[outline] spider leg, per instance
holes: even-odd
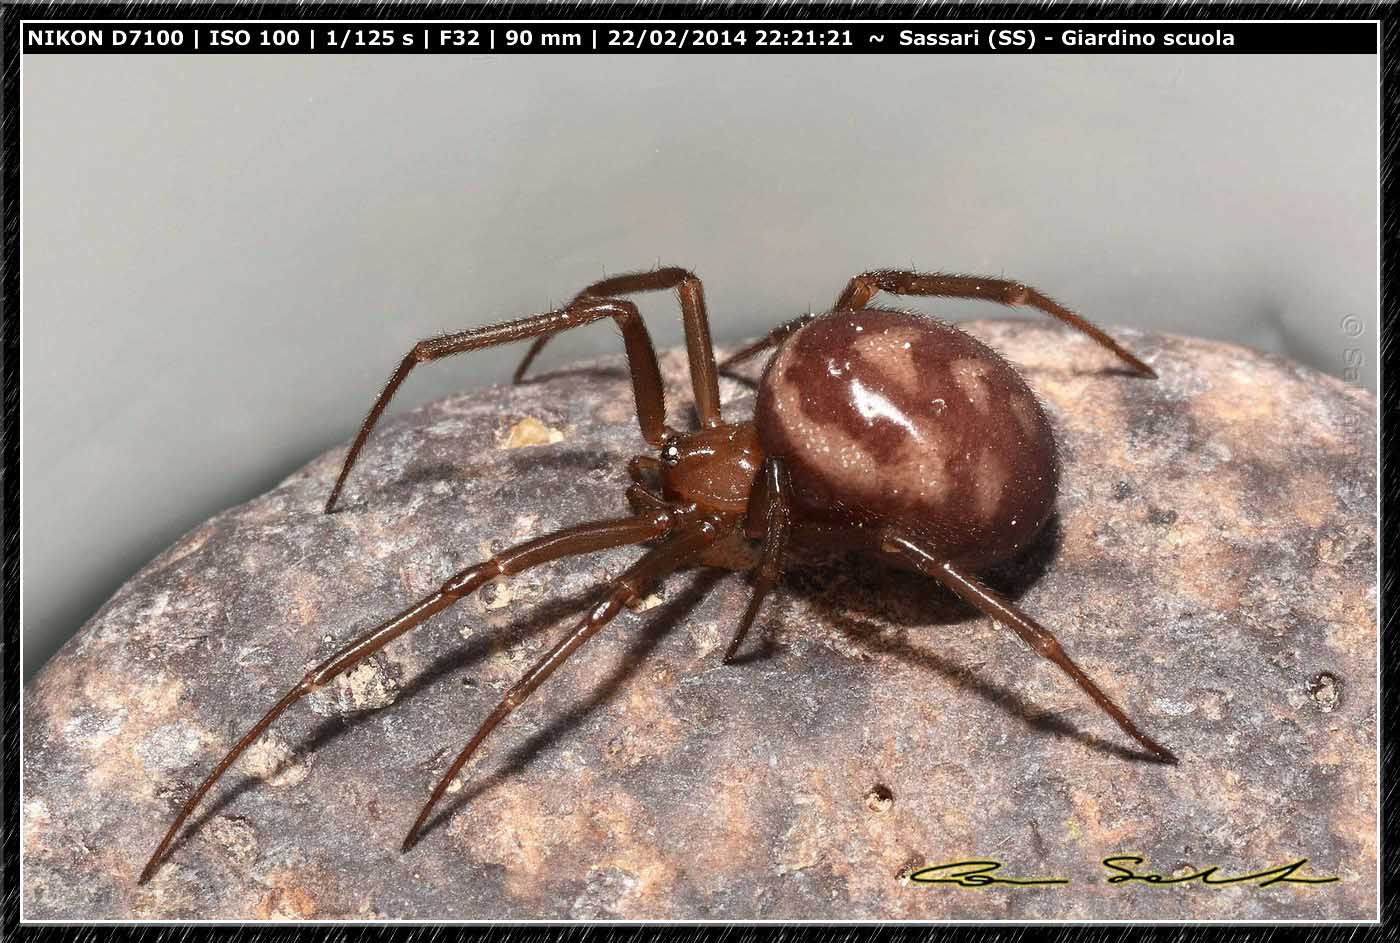
[[[650,456],[634,456],[629,461],[627,467],[629,475],[633,482],[626,491],[626,497],[634,512],[639,514],[649,511],[670,508],[674,509],[674,505],[649,487],[645,477],[647,471],[658,475],[663,467],[659,460]]]
[[[361,449],[389,401],[412,369],[418,364],[460,353],[553,333],[594,322],[603,318],[613,318],[621,329],[632,379],[639,422],[644,439],[657,448],[666,440],[664,389],[653,344],[636,306],[625,300],[587,298],[579,297],[560,310],[420,341],[405,356],[372,406],[349,450],[339,476],[326,503],[326,514],[332,511]]]
[[[734,636],[722,659],[723,663],[730,663],[750,628],[766,596],[777,583],[782,573],[782,555],[790,529],[791,513],[788,498],[789,480],[785,465],[780,459],[773,458],[766,461],[765,474],[766,479],[764,537],[757,580],[747,608]]]
[[[645,473],[650,472],[659,476],[665,466],[660,460],[652,456],[638,455],[631,458],[628,463],[628,473],[634,483],[642,486],[646,483],[644,477]]]
[[[702,519],[690,525],[682,525],[664,542],[651,550],[619,577],[610,583],[606,597],[511,687],[503,699],[485,720],[439,781],[409,831],[402,845],[403,852],[411,848],[435,807],[453,780],[491,731],[517,707],[584,643],[615,617],[626,603],[639,597],[646,587],[669,574],[719,539],[725,531],[715,520]]]
[[[207,792],[239,756],[289,707],[393,640],[496,577],[518,573],[531,567],[566,557],[642,542],[667,534],[679,521],[675,512],[660,510],[634,517],[581,524],[519,544],[452,576],[438,590],[371,630],[359,636],[313,668],[233,746],[183,806],[143,870],[137,884],[144,883],[152,876],[179,830]]]
[[[702,427],[710,428],[721,424],[718,378],[701,281],[692,273],[680,267],[668,267],[646,272],[620,275],[593,283],[580,292],[575,301],[587,299],[611,299],[615,296],[676,288],[682,313],[696,407]],[[552,333],[541,336],[531,345],[514,376],[515,383],[522,382],[529,367],[551,337]]]
[[[672,506],[660,496],[653,493],[641,485],[633,485],[628,488],[626,495],[630,505],[636,513],[643,513],[649,510],[656,510]]]
[[[1014,307],[1029,306],[1072,326],[1111,351],[1144,377],[1156,378],[1157,374],[1152,368],[1121,346],[1099,327],[1059,304],[1037,290],[1018,282],[987,277],[891,270],[875,270],[853,277],[838,300],[834,310],[857,310],[865,307],[877,292],[882,290],[895,295],[934,296],[983,299]]]
[[[777,345],[797,330],[817,317],[815,313],[810,312],[780,324],[764,337],[733,353],[719,364],[718,369],[722,372],[739,363],[743,362],[764,351]]]
[[[936,558],[916,542],[899,535],[888,535],[884,542],[884,550],[900,555],[922,572],[938,581],[951,590],[965,602],[1016,632],[1036,653],[1056,664],[1067,674],[1128,734],[1160,761],[1174,764],[1178,761],[1175,755],[1140,731],[1128,718],[1069,657],[1052,634],[1011,603],[950,563]]]

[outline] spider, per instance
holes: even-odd
[[[509,690],[439,780],[401,845],[408,852],[446,789],[491,731],[587,641],[653,584],[716,551],[742,551],[761,541],[751,598],[723,658],[730,663],[781,574],[788,542],[859,550],[931,577],[969,604],[1017,633],[1035,652],[1055,663],[1158,762],[1175,763],[1177,757],[1142,732],[1066,654],[1051,632],[977,579],[977,573],[1022,551],[1051,516],[1060,472],[1052,426],[1026,382],[1000,354],[955,327],[922,315],[868,306],[876,294],[978,298],[1037,309],[1089,335],[1145,378],[1156,372],[1091,323],[1025,284],[996,278],[883,270],[854,276],[829,313],[793,318],[717,365],[700,280],[684,268],[671,267],[596,281],[556,311],[420,341],[400,361],[352,442],[324,510],[332,513],[366,440],[401,383],[417,364],[519,340],[534,339],[514,378],[519,382],[548,339],[565,330],[609,318],[621,328],[642,438],[656,453],[630,459],[629,516],[580,524],[515,545],[452,576],[436,591],[356,638],[306,673],[226,754],[184,804],[137,881],[150,879],[184,822],[232,763],[288,708],[413,628],[492,580],[552,561],[620,546],[660,541],[607,586],[602,598]],[[682,313],[699,430],[682,432],[667,425],[661,375],[652,340],[635,304],[620,296],[675,289]],[[727,423],[720,414],[719,371],[776,347],[760,380],[753,419]]]

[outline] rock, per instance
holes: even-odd
[[[576,521],[624,512],[625,458],[643,449],[620,363],[556,371],[523,387],[480,390],[388,419],[370,442],[337,515],[320,511],[345,450],[326,453],[273,490],[196,528],[129,581],[34,679],[25,696],[23,822],[26,919],[345,918],[1374,919],[1377,914],[1375,405],[1371,395],[1289,362],[1224,344],[1126,331],[1116,333],[1162,373],[1157,382],[1128,377],[1086,339],[1045,322],[995,321],[966,326],[1021,365],[1055,422],[1065,467],[1057,518],[1024,558],[989,580],[1016,595],[1142,727],[1181,755],[1175,768],[1149,762],[1074,685],[1010,634],[921,579],[856,558],[802,563],[770,599],[737,665],[719,659],[748,598],[745,578],[715,569],[683,571],[655,590],[651,611],[622,613],[485,742],[417,848],[401,855],[398,846],[431,787],[486,713],[608,577],[617,575],[640,551],[625,549],[540,567],[460,602],[288,713],[211,793],[150,884],[135,879],[180,804],[240,732],[320,658],[492,550]],[[1141,856],[1140,872],[1245,874],[1309,859],[1297,876],[1337,876],[1332,884],[1110,885],[1103,857]],[[922,883],[930,866],[976,858],[1004,861],[1003,876],[1068,879],[1070,884],[971,888]],[[728,377],[722,384],[730,418],[748,415],[752,384]],[[675,403],[687,403],[683,353],[663,357]]]

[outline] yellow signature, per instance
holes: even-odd
[[[1271,869],[1230,876],[1221,875],[1218,865],[1178,875],[1164,875],[1147,871],[1140,872],[1127,865],[1142,866],[1146,859],[1136,855],[1118,855],[1101,859],[1101,864],[1112,873],[1106,879],[1107,884],[1140,883],[1156,885],[1181,884],[1192,882],[1213,886],[1253,883],[1262,888],[1282,883],[1297,884],[1323,884],[1339,881],[1337,876],[1295,876],[1308,863],[1306,857]],[[1003,864],[994,860],[972,859],[924,867],[907,875],[910,882],[922,884],[950,884],[960,887],[985,887],[994,885],[1027,886],[1070,884],[1070,879],[1054,877],[1020,878],[997,875]]]

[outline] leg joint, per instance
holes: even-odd
[[[622,584],[611,592],[605,599],[596,606],[590,614],[588,621],[596,625],[604,623],[613,618],[627,601],[637,597],[636,591],[628,584]]]
[[[440,592],[450,599],[456,600],[474,591],[488,581],[498,576],[506,575],[506,568],[498,558],[493,558],[451,578],[442,585]]]
[[[599,313],[612,318],[624,329],[643,323],[639,310],[635,304],[628,299],[587,295],[580,295],[569,307],[574,310]]]
[[[677,287],[685,283],[698,283],[696,276],[687,269],[679,267],[665,267],[654,271],[621,275],[601,280],[590,285],[580,293],[580,297],[593,297],[598,298],[643,291],[660,290]]]

